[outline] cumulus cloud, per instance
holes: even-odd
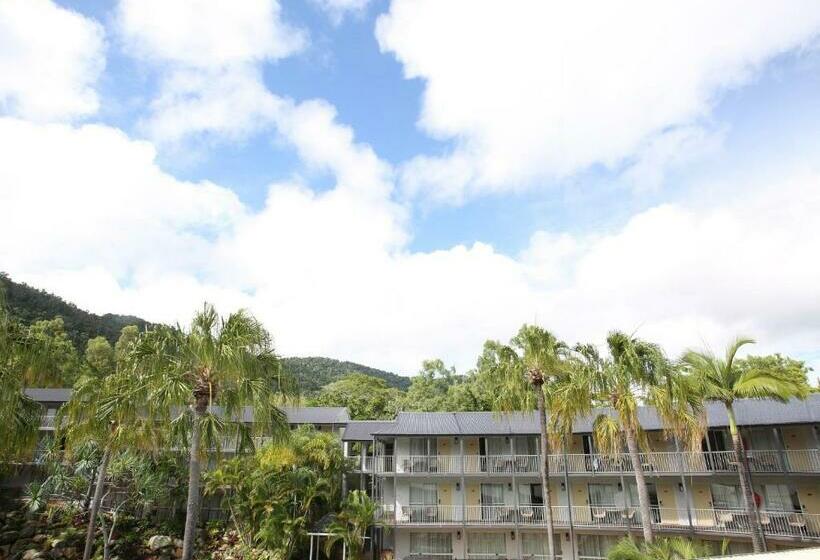
[[[753,334],[763,342],[756,351],[806,352],[820,336],[819,266],[813,258],[819,243],[813,223],[820,209],[820,176],[816,171],[790,170],[719,186],[720,198],[699,194],[675,204],[664,204],[639,213],[614,231],[585,235],[538,231],[520,256],[508,256],[483,243],[424,252],[409,249],[410,229],[403,211],[379,188],[348,188],[347,173],[365,173],[372,185],[390,184],[389,169],[334,118],[331,107],[318,102],[293,109],[312,113],[294,120],[306,127],[289,138],[318,133],[336,143],[333,148],[305,150],[304,157],[330,170],[338,178],[334,188],[320,192],[300,183],[271,184],[264,207],[252,212],[224,186],[180,181],[156,167],[154,146],[104,126],[37,125],[13,119],[0,120],[0,142],[10,149],[0,169],[0,202],[8,219],[0,221],[0,263],[15,277],[54,291],[94,311],[134,313],[156,321],[186,321],[204,299],[216,302],[223,311],[247,306],[271,328],[281,353],[339,356],[407,373],[414,371],[423,357],[440,356],[464,369],[471,366],[485,338],[507,338],[525,321],[538,321],[568,340],[601,340],[609,328],[623,328],[664,344],[672,353],[707,342],[718,347],[737,333]],[[32,220],[31,208],[38,208],[38,220]]]
[[[781,2],[637,2],[623,3],[527,1],[513,4],[485,1],[392,0],[389,13],[379,17],[375,33],[383,51],[393,54],[403,66],[406,76],[426,82],[419,126],[432,137],[452,142],[451,153],[415,157],[404,169],[404,189],[440,200],[457,201],[474,194],[529,188],[541,180],[567,176],[595,164],[617,168],[660,135],[676,134],[676,128],[703,124],[720,93],[748,82],[762,65],[773,57],[796,48],[813,45],[820,27],[820,5],[810,0],[792,0]]]
[[[262,64],[279,60],[299,52],[306,46],[308,39],[306,31],[287,24],[282,18],[278,0],[244,0],[240,2],[190,2],[183,0],[120,0],[117,18],[118,27],[127,51],[159,72],[161,84],[159,94],[151,103],[151,113],[142,126],[153,140],[165,143],[177,143],[189,136],[204,135],[234,139],[249,135],[269,126],[284,101],[266,89],[262,80]]]
[[[357,15],[363,13],[365,9],[369,4],[371,0],[311,0],[311,2],[327,13],[333,23],[339,25],[346,15],[350,14]]]
[[[4,0],[0,5],[0,112],[39,121],[65,120],[92,114],[98,110],[99,102],[94,85],[104,66],[104,31],[98,23],[77,13],[60,7],[50,0]]]

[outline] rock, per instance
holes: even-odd
[[[35,536],[35,525],[30,523],[25,524],[19,533],[21,538],[29,538]]]
[[[160,535],[154,535],[149,539],[148,544],[149,550],[156,551],[174,545],[173,540],[170,536]]]
[[[68,548],[63,549],[63,556],[68,559],[71,560],[78,557],[79,555],[77,548],[73,547],[66,547]]]
[[[184,545],[184,544],[183,540],[178,538],[174,538],[173,541],[174,547],[182,549]]]
[[[19,534],[17,531],[9,530],[11,531],[6,531],[0,534],[0,544],[11,544],[18,540]]]
[[[40,544],[44,542],[48,539],[48,536],[44,534],[38,534],[33,537],[32,538],[32,542],[34,542],[38,544]]]
[[[51,541],[51,548],[53,549],[57,549],[62,548],[66,546],[66,542],[65,540],[60,538],[56,538]]]
[[[22,560],[38,560],[43,557],[38,549],[29,549],[24,552],[22,556]]]
[[[31,547],[32,542],[28,539],[19,539],[12,545],[9,552],[13,555],[22,552]]]

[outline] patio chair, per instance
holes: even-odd
[[[732,512],[722,511],[718,511],[716,514],[716,519],[719,526],[724,527],[730,524],[734,521],[734,515]]]
[[[592,515],[595,521],[600,522],[606,519],[607,515],[607,511],[603,508],[598,507],[594,507],[592,510]]]
[[[806,519],[802,513],[793,513],[788,516],[788,525],[798,532],[804,532],[806,528]]]

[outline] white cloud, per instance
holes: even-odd
[[[50,0],[3,0],[0,4],[0,112],[39,121],[63,120],[92,114],[97,111],[100,102],[93,86],[105,65],[103,28],[95,21],[58,6]]]
[[[363,13],[365,9],[369,4],[371,0],[310,0],[317,6],[328,14],[333,23],[338,25],[344,18],[348,14],[358,15]]]
[[[219,138],[237,139],[269,127],[284,101],[267,90],[262,79],[262,63],[276,61],[299,52],[307,45],[307,33],[283,21],[278,0],[245,0],[238,2],[223,2],[172,0],[120,0],[117,19],[118,27],[128,52],[160,71],[160,93],[151,105],[151,114],[143,123],[143,128],[154,141],[166,143],[177,143],[189,136],[208,135]]]
[[[595,163],[615,167],[634,157],[658,135],[677,134],[676,129],[703,124],[720,93],[748,82],[762,65],[778,54],[811,45],[820,30],[820,4],[810,0],[659,3],[650,1],[624,3],[527,1],[513,4],[485,1],[392,0],[389,13],[380,16],[375,32],[382,50],[394,54],[403,65],[407,78],[421,78],[426,83],[419,126],[433,137],[454,142],[451,154],[414,158],[404,169],[403,185],[410,193],[423,193],[438,200],[456,201],[474,194],[530,188],[541,180],[570,175]]]
[[[281,9],[277,0],[245,0],[233,2],[216,2],[205,0],[120,0],[118,15],[119,23],[127,47],[140,56],[163,63],[172,63],[195,68],[217,68],[257,61],[280,59],[299,51],[304,46],[306,38],[303,32],[284,23],[281,18]]]
[[[13,119],[0,120],[0,142],[8,151],[0,168],[0,203],[6,217],[0,224],[0,264],[15,277],[55,292],[93,311],[131,313],[162,321],[186,321],[204,299],[216,302],[224,312],[245,305],[266,322],[283,354],[330,355],[410,373],[424,357],[440,356],[462,368],[471,366],[485,338],[508,338],[523,321],[538,321],[568,340],[600,340],[609,328],[635,329],[674,352],[705,342],[718,346],[740,332],[762,340],[756,351],[809,352],[820,337],[820,266],[813,257],[820,246],[814,223],[820,210],[820,175],[815,171],[783,170],[767,175],[753,172],[726,185],[715,185],[676,205],[662,205],[638,214],[617,230],[590,235],[538,232],[523,254],[513,259],[482,243],[430,252],[411,251],[407,246],[411,233],[402,208],[389,201],[390,170],[333,117],[332,108],[318,101],[293,107],[295,131],[281,124],[304,158],[331,171],[338,178],[336,187],[319,193],[300,183],[271,185],[264,208],[256,212],[244,207],[229,190],[213,184],[181,182],[156,167],[154,147],[105,126],[36,125]],[[351,188],[346,178],[353,174],[352,182],[376,185],[368,189]],[[307,140],[317,135],[330,143],[316,146]]]

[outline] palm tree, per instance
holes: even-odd
[[[754,520],[754,529],[751,534],[754,552],[762,552],[764,545],[763,531],[757,512],[748,475],[746,452],[738,427],[733,404],[736,399],[745,398],[766,398],[785,402],[794,397],[804,399],[810,390],[805,373],[787,369],[742,369],[737,366],[736,354],[745,345],[755,343],[752,339],[739,337],[727,347],[724,357],[719,357],[708,351],[687,351],[683,357],[683,362],[690,367],[699,382],[704,399],[721,401],[726,409],[741,489],[748,518]]]
[[[4,428],[4,437],[2,449],[0,453],[0,463],[13,460],[30,451],[36,443],[38,429],[43,410],[41,405],[26,395],[25,390],[31,380],[32,373],[48,369],[49,348],[39,339],[30,335],[29,329],[12,318],[6,306],[4,287],[0,281],[0,423]]]
[[[285,399],[296,399],[296,386],[291,377],[284,372],[272,347],[270,336],[261,324],[244,310],[233,313],[226,319],[220,318],[213,306],[207,304],[196,314],[189,329],[159,327],[142,334],[136,344],[134,352],[137,373],[144,390],[142,402],[146,403],[149,416],[164,425],[168,425],[189,450],[189,484],[182,560],[191,560],[194,553],[194,538],[199,516],[201,460],[210,450],[220,455],[224,442],[233,442],[238,452],[254,449],[252,434],[282,436],[287,433],[287,419],[278,406]],[[252,410],[253,418],[247,416]]]
[[[362,560],[366,533],[369,528],[380,524],[376,517],[378,506],[364,491],[354,490],[349,493],[343,502],[341,510],[327,528],[327,532],[331,534],[325,542],[325,554],[330,557],[334,546],[340,541],[344,544],[348,557],[352,560]]]
[[[620,541],[608,551],[607,560],[694,560],[709,556],[711,551],[708,546],[700,546],[688,539],[678,537],[672,538],[662,538],[653,543],[644,543],[640,545],[628,537]]]
[[[653,390],[668,371],[669,365],[659,346],[615,330],[608,335],[607,340],[610,356],[608,360],[598,359],[597,363],[589,362],[593,366],[592,373],[593,400],[596,404],[611,407],[613,414],[599,413],[593,424],[594,436],[603,449],[613,454],[620,453],[625,442],[635,476],[644,539],[648,544],[654,540],[649,495],[640,458],[639,442],[643,434],[638,415],[638,410],[641,399],[647,404],[654,404],[652,397],[661,397],[664,393]],[[675,408],[660,402],[661,408],[672,414]]]
[[[64,436],[68,450],[79,450],[90,442],[96,443],[103,453],[96,471],[96,481],[90,509],[83,560],[89,560],[93,551],[96,526],[103,497],[109,463],[113,456],[125,449],[149,445],[158,439],[155,425],[146,418],[141,409],[146,404],[140,398],[142,391],[140,380],[124,369],[103,377],[90,373],[84,375],[76,382],[69,402],[59,411],[56,421],[59,440]]]
[[[569,369],[570,350],[566,344],[559,340],[549,331],[534,325],[524,325],[508,346],[496,345],[497,359],[495,365],[501,378],[501,384],[494,405],[495,410],[502,411],[537,409],[540,435],[541,465],[540,472],[543,496],[549,559],[555,558],[555,551],[551,497],[549,482],[549,456],[550,448],[548,436],[547,411],[547,393],[550,384],[553,380],[565,374]]]

